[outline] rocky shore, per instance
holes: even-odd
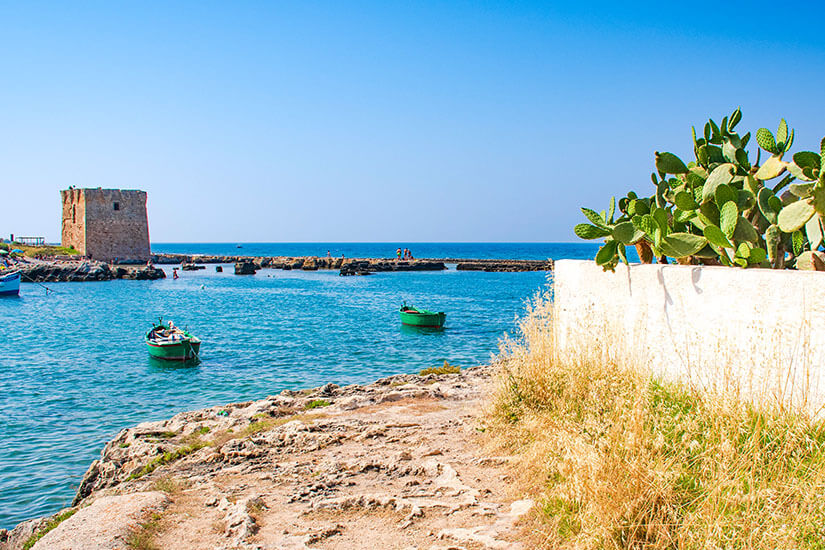
[[[547,271],[553,271],[553,260],[540,261],[526,260],[494,260],[484,259],[482,260],[460,260],[456,262],[456,269],[460,271],[508,272]]]
[[[152,280],[165,278],[165,274],[162,269],[151,266],[132,266],[112,265],[102,262],[69,260],[71,261],[57,260],[50,261],[42,260],[29,259],[14,266],[21,271],[21,282],[71,282],[106,281],[115,279]]]
[[[507,457],[486,455],[482,445],[481,401],[493,374],[493,367],[475,367],[456,374],[395,375],[366,386],[327,386],[303,391],[285,391],[265,399],[182,413],[164,421],[144,423],[118,433],[84,475],[71,508],[55,516],[22,523],[10,532],[0,532],[0,550],[17,550],[48,526],[52,528],[33,545],[34,550],[142,548],[186,549],[383,548],[389,549],[520,548],[518,519],[532,508],[533,502],[508,493]]]

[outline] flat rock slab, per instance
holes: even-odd
[[[152,519],[151,545],[165,550],[268,549],[376,549],[523,549],[519,519],[530,511],[534,503],[513,491],[507,456],[489,456],[484,447],[482,406],[496,370],[492,367],[473,367],[456,374],[395,375],[365,386],[328,385],[310,390],[288,391],[259,400],[181,413],[167,420],[143,423],[123,431],[108,444],[81,481],[75,504],[79,511],[42,539],[36,549],[125,548],[129,533],[157,510],[163,510]],[[158,465],[158,456],[174,457]]]
[[[153,491],[101,497],[96,499],[88,506],[80,508],[74,515],[64,521],[44,536],[34,545],[33,550],[118,550],[127,548],[127,539],[134,530],[154,512],[160,512],[171,502],[164,493]]]

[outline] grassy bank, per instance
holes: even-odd
[[[0,249],[8,251],[16,249],[23,250],[23,255],[36,258],[45,258],[60,255],[75,255],[79,252],[72,247],[66,247],[54,245],[45,245],[35,246],[25,245],[16,242],[12,243],[0,243]]]
[[[658,380],[628,359],[625,364],[608,364],[583,357],[561,357],[554,344],[552,304],[547,295],[538,297],[520,326],[520,339],[506,343],[501,356],[504,367],[489,420],[494,445],[515,456],[515,473],[520,490],[532,494],[539,503],[527,527],[532,548],[798,548],[825,549],[825,425],[801,414],[758,409],[727,397],[697,394],[683,386]]]

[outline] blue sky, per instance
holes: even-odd
[[[4,207],[0,217],[0,234],[32,234],[59,241],[59,190],[70,186],[139,188],[148,191],[151,239],[159,241],[574,241],[572,226],[582,221],[579,205],[604,209],[610,196],[632,189],[649,193],[654,150],[672,151],[687,158],[691,150],[690,127],[743,108],[742,128],[775,127],[783,115],[798,134],[795,149],[816,149],[825,132],[825,34],[817,31],[825,13],[821,3],[776,3],[695,2],[673,5],[664,2],[547,4],[532,2],[352,2],[54,2],[0,2],[0,182]]]

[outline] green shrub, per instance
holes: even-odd
[[[460,367],[455,365],[451,365],[445,360],[443,365],[438,367],[432,367],[421,370],[419,373],[420,376],[425,376],[431,374],[455,374],[460,372]]]
[[[305,405],[305,410],[309,410],[321,407],[325,407],[331,404],[329,401],[322,399],[317,399],[310,402]]]
[[[205,442],[198,441],[175,450],[167,452],[155,458],[147,464],[140,470],[130,475],[127,479],[131,480],[139,478],[152,472],[159,467],[163,465],[168,464],[186,456],[206,446]]]

